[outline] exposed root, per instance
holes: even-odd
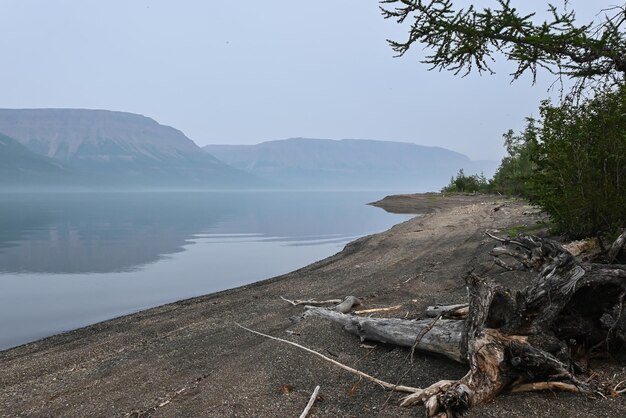
[[[623,355],[626,344],[626,266],[619,264],[592,264],[578,258],[573,254],[581,254],[588,259],[590,244],[586,242],[565,246],[553,240],[526,235],[511,240],[488,235],[504,245],[490,251],[497,263],[508,269],[525,269],[536,272],[536,276],[524,290],[513,292],[499,284],[470,274],[466,279],[469,296],[468,304],[428,307],[427,314],[435,320],[407,320],[391,318],[366,318],[339,313],[335,310],[309,306],[303,317],[316,316],[340,323],[349,332],[365,340],[394,344],[417,350],[440,354],[469,365],[469,372],[460,380],[443,380],[423,389],[407,388],[411,394],[402,399],[402,406],[424,404],[427,416],[453,418],[461,415],[469,408],[489,402],[504,391],[519,392],[555,390],[601,396],[619,396],[626,393],[626,382],[606,385],[593,376],[586,377],[589,357],[598,353]],[[626,230],[605,255],[611,260],[618,259],[626,242]],[[401,390],[399,386],[389,384],[328,359],[343,368],[392,390]]]
[[[442,392],[447,391],[457,381],[453,380],[441,380],[426,388],[418,391],[403,398],[400,405],[405,407],[423,404],[432,397],[437,395]]]
[[[577,393],[582,391],[577,386],[572,384],[561,382],[537,382],[531,383],[523,384],[516,386],[511,389],[511,393],[516,393],[529,392],[549,390],[556,390],[570,392],[575,392]]]

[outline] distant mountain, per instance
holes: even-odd
[[[224,188],[255,187],[265,183],[247,173],[234,169],[206,153],[180,131],[160,124],[150,118],[135,114],[102,110],[66,109],[0,109],[0,133],[12,138],[32,152],[60,164],[70,173],[71,184],[80,183],[91,187],[206,188]]]
[[[348,188],[367,189],[409,189],[417,191],[440,190],[461,167],[468,173],[478,173],[491,168],[489,163],[478,164],[472,161],[465,155],[442,148],[422,146],[411,143],[351,139],[337,140],[294,138],[283,140],[265,142],[255,145],[207,145],[203,149],[229,165],[288,188],[310,188],[314,189],[331,188],[344,189]],[[485,171],[486,176],[493,173]]]
[[[69,173],[62,163],[46,157],[37,154],[31,151],[16,140],[0,133],[0,185],[7,186],[20,187],[37,184],[53,184],[56,182],[65,182],[69,180]]]

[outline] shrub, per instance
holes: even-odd
[[[556,107],[545,101],[541,108],[542,124],[533,143],[530,154],[534,167],[529,180],[532,191],[531,200],[543,208],[550,216],[557,230],[572,237],[592,236],[600,233],[613,231],[626,225],[626,88],[622,86],[616,89],[606,89],[598,92],[593,98],[578,103],[568,99]]]
[[[466,192],[470,193],[477,192],[486,192],[490,189],[490,185],[487,179],[482,173],[479,175],[475,174],[471,175],[465,175],[464,170],[460,169],[456,176],[452,178],[449,184],[442,189],[442,192]]]
[[[492,186],[494,191],[505,195],[514,195],[528,198],[532,198],[533,194],[530,179],[536,167],[532,160],[532,153],[536,147],[537,139],[537,132],[536,121],[529,117],[526,129],[520,134],[516,136],[512,130],[503,135],[508,155],[504,157],[492,180]]]

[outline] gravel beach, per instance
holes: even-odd
[[[483,234],[487,230],[504,232],[513,227],[534,227],[542,220],[539,212],[525,203],[496,197],[425,194],[391,196],[373,204],[391,212],[421,214],[380,234],[363,237],[347,245],[340,253],[288,274],[232,290],[186,300],[125,316],[0,352],[0,417],[298,417],[316,385],[321,385],[320,397],[311,411],[311,417],[421,417],[423,409],[398,407],[399,394],[392,394],[299,349],[246,332],[235,323],[301,344],[340,362],[394,384],[403,374],[402,384],[421,387],[445,378],[457,378],[465,374],[466,367],[443,359],[418,353],[410,366],[407,350],[379,344],[364,344],[337,325],[315,319],[292,321],[302,313],[302,306],[292,306],[281,299],[327,299],[355,295],[363,300],[364,308],[403,306],[380,316],[419,318],[426,306],[438,303],[455,303],[465,301],[464,274],[473,267],[513,288],[523,288],[529,277],[524,273],[505,272],[492,265],[488,253],[494,243]],[[488,405],[470,410],[470,417],[604,417],[626,415],[626,397],[603,400],[569,394],[545,393],[503,395]],[[601,362],[594,366],[599,373],[626,375],[626,366]]]

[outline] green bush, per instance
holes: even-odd
[[[471,175],[465,175],[464,170],[460,169],[456,176],[452,178],[449,184],[442,189],[442,192],[465,192],[469,193],[478,192],[488,192],[490,188],[490,184],[486,178],[482,173],[479,175],[475,174]]]
[[[531,200],[543,208],[550,216],[557,230],[573,237],[593,236],[599,233],[610,232],[626,226],[626,88],[622,86],[616,89],[607,89],[600,91],[591,99],[577,103],[572,100],[566,100],[559,106],[553,106],[546,102],[541,106],[542,125],[537,132],[537,138],[531,141],[531,158],[534,165],[529,181],[532,192]]]
[[[575,238],[585,237],[614,232],[626,226],[626,85],[618,88],[598,90],[591,99],[567,99],[556,107],[545,101],[540,108],[541,120],[529,119],[524,131],[516,135],[511,130],[504,135],[508,155],[504,158],[493,179],[489,182],[483,176],[467,175],[461,170],[442,191],[447,192],[490,192],[524,197],[543,209],[551,217],[553,230]]]
[[[532,154],[536,147],[537,137],[537,133],[536,120],[529,118],[526,129],[520,134],[516,136],[512,130],[503,135],[508,155],[504,157],[492,180],[492,187],[495,192],[506,195],[510,195],[525,197],[530,199],[533,195],[530,179],[536,167],[532,160]]]

